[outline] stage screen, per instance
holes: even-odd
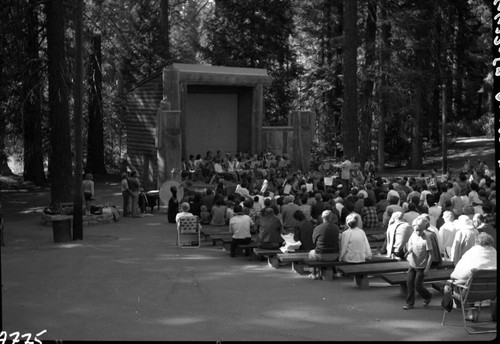
[[[200,153],[203,158],[207,151],[211,151],[214,157],[217,150],[221,151],[223,155],[228,152],[234,155],[237,149],[238,117],[238,97],[236,93],[211,94],[205,93],[188,93],[186,104],[186,159],[191,153],[195,156]]]

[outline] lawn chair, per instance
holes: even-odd
[[[179,219],[179,223],[177,227],[177,246],[184,248],[200,248],[201,237],[200,222],[198,216],[184,216]],[[181,238],[188,238],[190,239],[187,244],[181,242]]]
[[[484,270],[472,269],[472,275],[465,285],[453,285],[453,297],[460,302],[464,326],[465,330],[470,334],[490,333],[497,332],[496,327],[496,322],[492,324],[493,329],[489,327],[476,329],[479,326],[475,326],[479,318],[482,302],[489,301],[491,307],[496,307],[497,287],[497,270]],[[470,310],[473,315],[473,325],[467,326],[466,307]],[[443,313],[442,326],[444,323],[447,312],[445,310]],[[478,308],[473,308],[477,302],[479,304]]]

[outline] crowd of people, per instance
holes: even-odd
[[[292,171],[287,164],[276,164],[271,154],[264,154],[250,159],[250,164],[257,162],[249,171],[228,169],[221,172],[216,167],[212,175],[202,171],[207,165],[195,164],[207,181],[216,183],[215,191],[208,187],[204,195],[186,192],[184,201],[193,214],[199,216],[202,224],[228,227],[233,234],[232,257],[237,243],[250,242],[252,234],[256,234],[261,248],[278,248],[285,244],[282,235],[292,233],[295,240],[301,242],[300,249],[310,251],[310,259],[333,261],[337,260],[356,263],[370,259],[372,254],[367,238],[367,233],[385,233],[386,238],[378,253],[397,259],[405,259],[410,262],[411,274],[409,293],[405,309],[413,308],[415,289],[428,303],[430,295],[423,290],[422,277],[431,266],[440,263],[443,259],[453,261],[456,266],[466,252],[475,245],[479,233],[484,233],[492,237],[492,242],[496,243],[496,191],[495,176],[483,160],[474,165],[468,160],[462,169],[439,177],[436,170],[431,171],[427,177],[423,172],[417,177],[376,177],[373,163],[370,159],[363,168],[344,157],[340,163],[328,162],[321,164],[316,170],[305,173],[299,170]],[[215,165],[224,160],[223,165],[235,159],[229,155],[223,159],[218,151],[213,160]],[[229,187],[225,177],[235,176],[236,189]],[[237,161],[242,160],[242,156],[238,156]]]

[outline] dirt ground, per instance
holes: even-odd
[[[39,340],[78,340],[231,341],[492,341],[497,334],[469,335],[464,330],[459,309],[447,314],[446,326],[441,326],[442,312],[440,305],[440,295],[436,294],[428,307],[423,308],[418,297],[415,310],[403,311],[404,298],[399,295],[399,287],[389,285],[378,277],[371,278],[369,289],[358,289],[351,278],[344,277],[331,281],[315,281],[291,271],[290,265],[272,268],[264,262],[242,256],[230,259],[228,251],[204,241],[199,249],[184,249],[176,247],[176,226],[167,223],[165,206],[142,219],[121,218],[115,223],[84,227],[84,239],[65,243],[54,243],[52,226],[42,226],[38,212],[49,204],[49,189],[17,184],[11,187],[1,187],[0,200],[5,221],[5,246],[1,248],[2,300],[2,330],[11,333],[15,332],[36,334],[46,330]],[[473,141],[459,140],[449,153],[450,166],[461,167],[466,158],[486,160],[490,167],[494,166],[494,140],[477,139]],[[97,201],[121,205],[121,196],[118,178],[96,179]],[[411,175],[420,172],[400,169],[389,175]],[[489,311],[487,307],[482,313],[482,320],[488,319]]]

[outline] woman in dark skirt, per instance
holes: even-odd
[[[177,190],[175,186],[172,186],[170,189],[172,195],[168,203],[168,213],[167,217],[169,223],[176,223],[175,219],[176,217],[177,212],[178,214],[179,203],[177,199]]]

